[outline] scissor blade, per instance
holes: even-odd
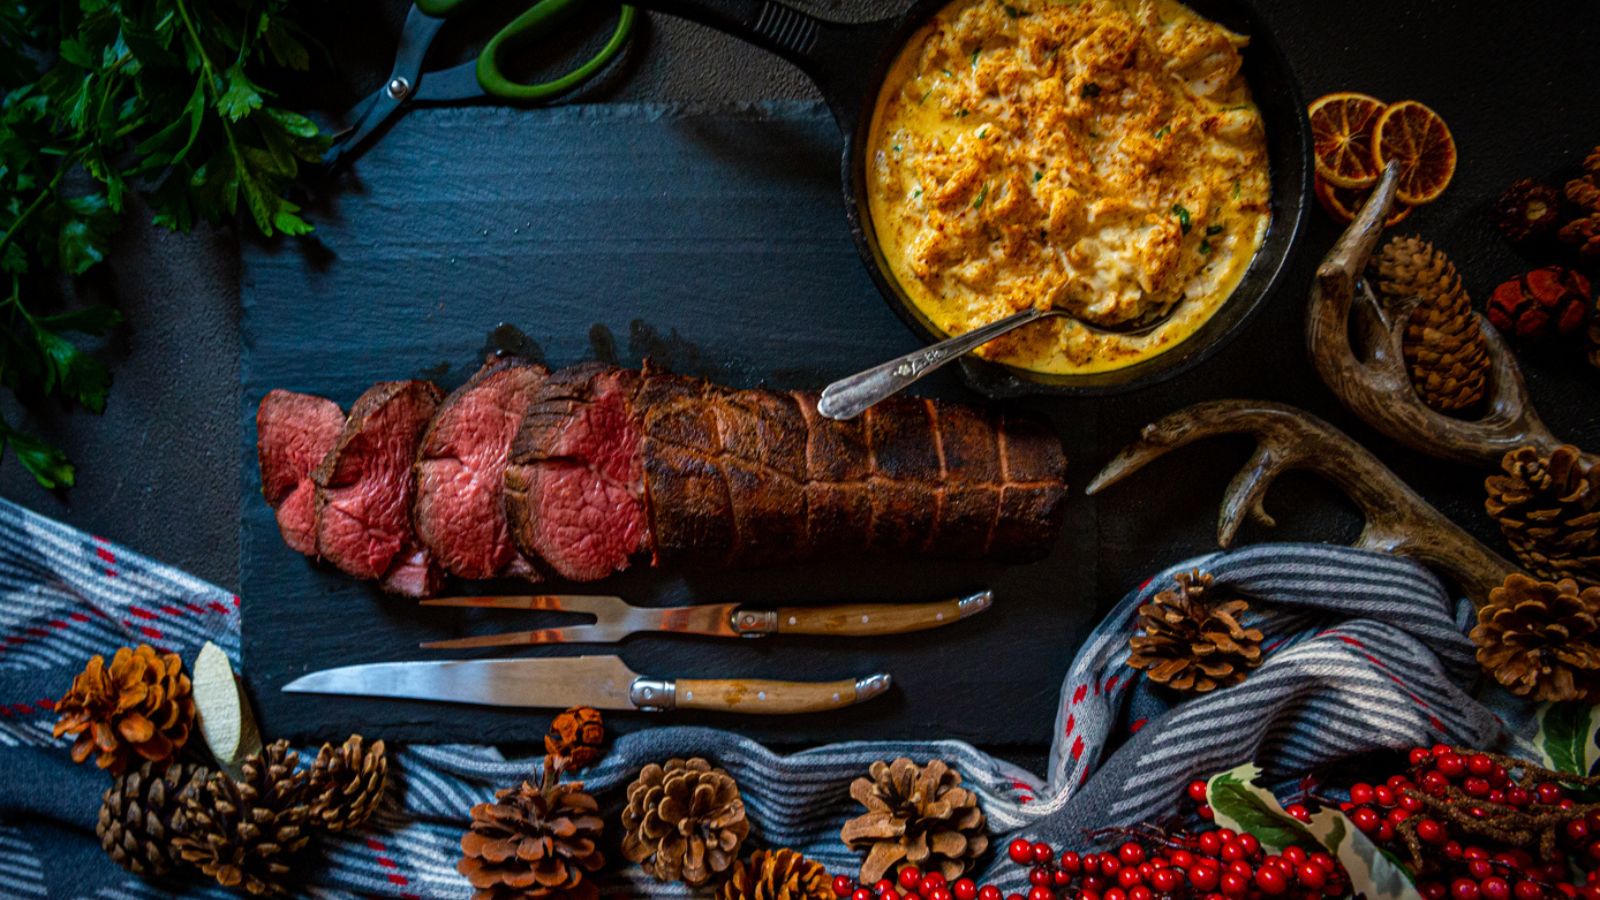
[[[362,147],[369,136],[397,113],[411,97],[418,84],[425,55],[444,23],[444,18],[428,15],[413,3],[404,25],[393,68],[388,78],[370,97],[355,109],[360,114],[349,122],[349,128],[330,146],[323,159],[325,165],[332,166]]]
[[[629,698],[631,684],[639,677],[615,655],[565,658],[464,661],[406,661],[347,666],[310,673],[282,687],[284,692],[411,699],[506,707],[557,708],[579,705],[616,710],[636,708]]]

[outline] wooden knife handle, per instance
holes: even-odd
[[[853,705],[880,695],[888,690],[891,680],[888,674],[877,674],[858,679],[829,682],[794,682],[742,679],[679,679],[665,684],[665,692],[656,691],[657,707],[663,709],[689,709],[761,715],[772,715],[828,711]]]
[[[964,598],[925,603],[893,604],[870,604],[835,606],[781,608],[775,611],[776,633],[869,637],[902,634],[937,628],[984,611],[992,605],[992,593],[985,591]]]

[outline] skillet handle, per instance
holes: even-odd
[[[821,19],[774,0],[629,0],[636,7],[690,20],[723,32],[772,52],[797,66],[818,85],[843,132],[853,132],[859,113],[870,104],[872,98],[866,97],[873,68],[894,27],[895,19],[853,25]]]

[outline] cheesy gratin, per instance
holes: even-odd
[[[867,179],[872,226],[892,271],[918,307],[944,332],[955,335],[1031,306],[1063,308],[1097,324],[1137,321],[1183,299],[1173,319],[1151,334],[1134,337],[1096,334],[1065,318],[1047,319],[991,343],[978,352],[1007,364],[1049,373],[1086,373],[1120,368],[1158,354],[1189,336],[1219,308],[1241,280],[1268,230],[1270,185],[1263,125],[1239,68],[1245,39],[1172,0],[956,0],[913,35],[886,78],[871,124]]]

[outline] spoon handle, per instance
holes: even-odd
[[[968,332],[931,345],[834,382],[824,389],[818,403],[818,412],[825,417],[837,420],[852,419],[877,403],[897,393],[968,352],[1002,335],[1048,314],[1047,310],[1030,308]]]

